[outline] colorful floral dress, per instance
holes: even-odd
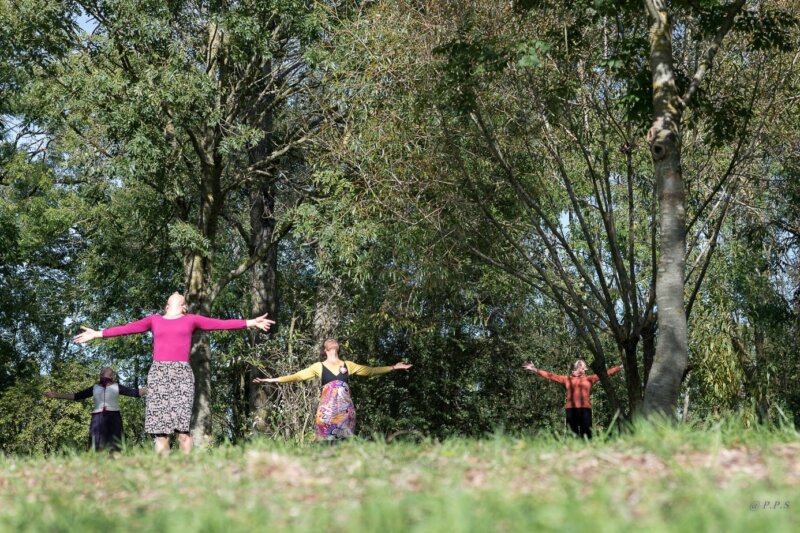
[[[278,378],[278,382],[283,383],[303,381],[315,378],[321,378],[322,389],[320,400],[315,419],[315,436],[317,440],[336,440],[350,437],[354,434],[356,417],[349,386],[349,376],[354,375],[373,376],[387,373],[393,370],[392,366],[380,367],[372,367],[360,365],[349,361],[343,361],[341,366],[335,371],[320,362],[294,374]]]
[[[335,374],[323,364],[321,380],[322,388],[320,400],[316,415],[315,422],[316,427],[315,434],[317,440],[335,440],[352,436],[355,429],[355,409],[352,400],[348,381],[349,375],[346,364],[339,368],[339,373]]]

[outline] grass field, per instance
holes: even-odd
[[[800,440],[794,431],[757,431],[718,426],[702,429],[645,427],[621,437],[601,438],[589,443],[549,435],[519,438],[501,435],[479,440],[455,439],[442,442],[386,443],[379,440],[356,440],[334,447],[315,445],[300,446],[264,441],[240,447],[225,446],[187,456],[155,457],[149,450],[133,449],[111,458],[104,454],[64,454],[48,457],[0,457],[0,531],[345,531],[352,532],[433,531],[451,532],[536,531],[730,531],[764,532],[795,531],[800,519]]]

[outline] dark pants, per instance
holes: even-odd
[[[90,426],[90,438],[89,443],[90,449],[101,450],[108,449],[115,451],[119,451],[123,433],[123,427],[121,413],[118,411],[108,411],[99,413],[93,413]]]
[[[592,438],[592,412],[591,408],[566,408],[566,422],[570,429],[577,435],[581,437],[585,436],[588,440]]]

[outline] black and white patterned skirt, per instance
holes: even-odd
[[[175,432],[189,432],[191,421],[194,396],[194,376],[189,362],[154,361],[148,373],[148,389],[146,399],[145,432],[152,434],[169,434]]]

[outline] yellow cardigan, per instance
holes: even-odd
[[[322,377],[323,366],[323,362],[317,362],[306,368],[293,374],[277,378],[277,382],[282,383],[304,381],[316,378]],[[343,362],[347,368],[349,375],[374,376],[387,373],[393,370],[393,366],[373,367],[360,365],[347,360]],[[333,371],[328,367],[334,374],[338,373]]]

